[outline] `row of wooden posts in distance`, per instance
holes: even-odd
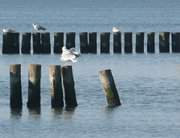
[[[59,32],[53,33],[53,37],[54,42],[53,44],[53,48],[51,48],[51,36],[49,32],[36,32],[30,33],[31,32],[27,32],[20,34],[21,33],[3,33],[2,52],[4,54],[20,54],[18,53],[27,54],[31,54],[31,50],[33,54],[49,54],[51,53],[51,49],[53,49],[53,53],[57,54],[62,52],[62,48],[65,44],[67,48],[75,47],[76,43],[75,41],[76,39],[76,33],[74,32],[69,32],[65,33],[63,32]],[[124,35],[124,53],[132,53],[133,49],[132,32],[123,32],[125,33],[119,32],[114,33],[106,32],[101,32],[100,35],[100,53],[110,53],[110,40],[111,34],[113,37],[113,53],[122,53],[122,41],[121,36]],[[171,44],[172,44],[172,53],[176,53],[180,52],[180,33],[178,32],[174,33],[166,32],[163,32],[159,33],[159,52],[162,53],[169,53],[170,51],[170,44]],[[80,53],[97,53],[97,32],[81,32],[80,34],[79,32],[80,49]],[[135,49],[136,53],[144,53],[144,43],[145,33],[143,32],[137,32],[136,35],[136,44]],[[155,32],[150,32],[148,33],[147,34],[147,53],[155,53]],[[172,39],[170,43],[170,34]],[[64,39],[66,39],[66,42],[64,42]],[[20,36],[21,34],[21,39],[20,40]]]
[[[65,103],[65,107],[68,108],[74,108],[78,105],[76,97],[75,86],[75,84],[73,76],[73,71],[72,66],[66,66],[54,65],[50,65],[49,68],[49,75],[51,94],[51,107],[54,109],[62,109],[64,106],[64,101]],[[30,64],[28,68],[28,98],[27,105],[28,109],[40,109],[41,105],[41,65],[39,64]],[[10,108],[13,109],[22,109],[23,102],[22,97],[21,75],[21,64],[13,64],[11,65],[10,66]],[[103,70],[99,72],[100,79],[102,83],[106,97],[108,105],[108,106],[112,107],[116,106],[121,105],[121,104],[115,84],[111,70],[107,69],[108,70]]]

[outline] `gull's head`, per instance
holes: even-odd
[[[33,23],[32,26],[34,27],[38,24]]]
[[[64,45],[62,48],[62,51],[65,51],[66,49],[66,47]]]

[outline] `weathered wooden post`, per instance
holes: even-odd
[[[21,65],[19,64],[14,64],[10,65],[10,105],[11,109],[21,109],[22,107],[22,93],[21,78]]]
[[[144,53],[144,33],[143,32],[140,32],[136,33],[136,53]]]
[[[132,53],[132,32],[125,32],[124,35],[124,39],[125,43],[124,52],[127,53]]]
[[[109,53],[110,51],[110,32],[104,32],[100,34],[100,46],[101,48],[100,49],[101,53]]]
[[[62,81],[61,80],[61,69],[60,65],[51,65],[49,68],[49,76],[51,88],[51,107],[54,108],[62,108],[64,106],[63,99]]]
[[[172,33],[172,52],[175,53],[179,53],[180,51],[180,33],[178,32],[176,33]]]
[[[83,53],[89,53],[88,44],[88,33],[86,32],[82,32],[79,34],[80,40],[80,52]]]
[[[89,49],[89,53],[97,53],[97,32],[90,32],[89,35],[89,47],[88,45]]]
[[[116,88],[112,74],[110,69],[106,69],[108,70],[103,70],[99,72],[101,82],[103,86],[107,101],[108,105],[108,106],[112,107],[110,106],[116,106],[121,105],[121,103],[119,97],[118,92]]]
[[[41,73],[41,65],[37,64],[30,64],[29,66],[28,79],[29,77],[28,88],[28,98],[27,107],[31,109],[36,108],[40,108],[40,99],[41,101],[40,93]]]
[[[75,32],[69,32],[67,33],[66,34],[66,48],[69,49],[70,48],[75,47]]]
[[[169,37],[170,33],[168,32],[161,32],[159,35],[159,49],[160,53],[168,53],[170,48],[169,47]]]
[[[113,52],[116,53],[121,53],[121,32],[114,32],[113,35]]]
[[[31,33],[29,32],[25,32],[27,33],[22,33],[22,38],[21,49],[21,53],[24,54],[30,54],[31,52]]]
[[[33,53],[36,54],[40,54],[42,50],[41,44],[41,40],[40,33],[38,32],[33,32],[32,36],[33,42]]]
[[[50,33],[48,32],[44,32],[42,33],[41,34],[41,44],[42,50],[41,48],[41,53],[46,54],[50,54],[51,52],[51,46],[50,37]]]
[[[54,53],[58,54],[61,53],[62,53],[62,48],[64,45],[64,33],[62,32],[58,32],[54,33]]]
[[[151,32],[147,34],[147,52],[150,53],[155,53],[155,33],[153,32]]]
[[[69,108],[73,108],[77,106],[77,102],[76,98],[74,82],[72,67],[73,66],[63,66],[61,70],[62,77],[64,90],[65,98],[66,107]]]
[[[10,32],[6,32],[8,33],[3,33],[3,42],[2,53],[5,54],[18,54],[20,52],[19,47],[20,47],[19,38],[19,33],[17,32],[12,33]]]

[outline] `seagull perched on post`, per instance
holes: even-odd
[[[4,33],[15,33],[16,31],[14,29],[10,28],[3,28],[2,31]]]
[[[113,33],[120,32],[120,29],[116,28],[118,27],[113,27],[112,30]]]
[[[37,31],[45,31],[46,29],[46,28],[40,25],[36,24],[33,23],[32,25],[34,30]]]
[[[68,49],[64,46],[62,48],[61,60],[64,61],[68,61],[77,62],[77,57],[81,56],[80,55],[75,49],[76,48],[72,48]]]

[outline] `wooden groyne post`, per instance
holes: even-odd
[[[168,32],[161,32],[159,35],[159,49],[160,53],[168,53],[170,49],[169,46],[169,37],[170,33]]]
[[[49,77],[51,88],[51,107],[54,108],[62,108],[64,106],[63,97],[62,83],[61,74],[61,66],[59,65],[50,65],[49,70]]]
[[[64,90],[65,98],[66,107],[69,108],[73,108],[77,106],[77,102],[76,98],[75,87],[74,81],[73,74],[72,66],[63,66],[61,69],[62,78],[63,82],[63,86]]]
[[[75,47],[75,37],[76,33],[74,32],[69,32],[67,33],[66,34],[66,48],[68,49],[74,47]]]
[[[80,52],[83,53],[88,53],[89,52],[88,41],[88,33],[86,32],[82,32],[79,34],[80,42]]]
[[[124,42],[125,40],[124,45],[125,43],[124,52],[127,53],[132,53],[132,32],[125,32],[124,35]]]
[[[155,33],[153,32],[151,32],[147,34],[147,53],[155,53]]]
[[[102,85],[103,86],[107,101],[108,105],[108,106],[113,107],[113,106],[117,106],[121,105],[121,103],[119,97],[118,92],[116,88],[114,80],[110,69],[106,69],[108,70],[103,70],[99,72],[99,74]]]
[[[40,54],[42,50],[40,49],[42,49],[41,44],[41,37],[39,32],[33,32],[32,36],[33,46],[33,53],[36,54]]]
[[[29,78],[28,81],[28,96],[27,107],[30,109],[36,108],[40,108],[40,99],[41,101],[40,93],[41,73],[41,65],[37,64],[31,64],[29,65],[28,78]]]
[[[20,50],[20,45],[19,40],[20,42],[19,37],[19,33],[14,32],[16,33],[6,32],[8,33],[3,33],[3,42],[2,53],[5,54],[19,54]]]
[[[114,32],[113,35],[113,52],[116,53],[121,53],[121,32]]]
[[[110,53],[110,32],[102,32],[100,35],[100,52],[103,53]]]
[[[41,34],[41,38],[40,36],[41,41],[41,45],[42,49],[41,48],[41,53],[46,54],[50,54],[51,52],[51,47],[50,34],[49,32],[44,32],[42,33]]]
[[[21,65],[19,64],[14,64],[10,65],[10,105],[11,109],[21,109],[22,107],[22,93],[21,78]]]
[[[172,33],[172,52],[175,53],[179,53],[180,51],[180,33],[179,32],[177,33]]]
[[[62,52],[62,48],[64,45],[64,33],[62,32],[57,32],[55,33],[54,34],[54,50],[53,50],[55,54],[63,53]]]
[[[88,45],[89,49],[89,53],[97,53],[97,32],[89,32],[89,47]]]
[[[136,53],[144,53],[144,33],[143,32],[140,32],[136,33]]]
[[[29,32],[24,32],[26,33],[22,33],[22,38],[21,49],[21,53],[24,54],[30,54],[31,52],[31,33]]]

